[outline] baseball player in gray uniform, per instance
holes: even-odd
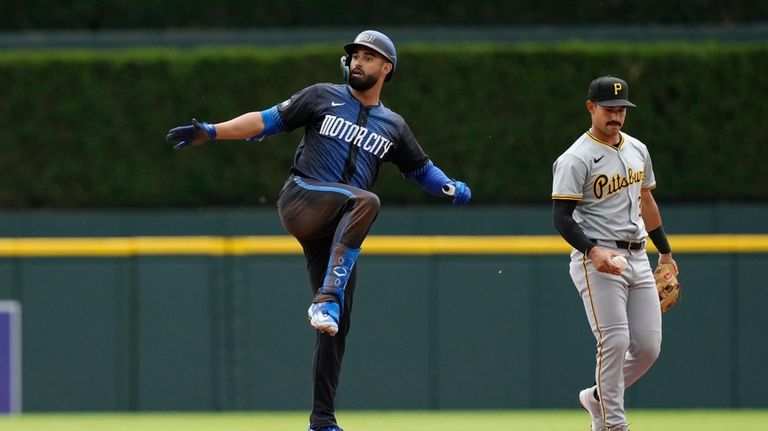
[[[592,80],[588,87],[586,107],[591,117],[591,127],[576,140],[554,163],[552,192],[554,224],[561,235],[573,248],[571,254],[570,275],[582,299],[588,321],[597,342],[595,384],[579,392],[579,403],[591,415],[593,431],[616,431],[628,429],[624,405],[624,391],[647,372],[659,355],[662,335],[660,303],[651,266],[646,251],[646,235],[659,250],[659,262],[674,262],[669,244],[663,229],[659,210],[651,192],[657,186],[648,149],[642,142],[621,131],[628,108],[636,106],[628,100],[628,84],[623,80],[609,75]]]

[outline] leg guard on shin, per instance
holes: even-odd
[[[322,286],[316,294],[313,300],[314,303],[333,301],[337,302],[342,313],[345,303],[345,295],[344,290],[351,274],[357,258],[360,252],[360,248],[349,248],[341,244],[334,245],[334,247],[329,260],[328,267]]]

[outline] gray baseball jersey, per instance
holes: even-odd
[[[656,185],[650,156],[647,147],[640,141],[622,132],[619,145],[615,147],[600,140],[587,131],[574,142],[553,164],[553,199],[578,200],[573,216],[588,238],[633,241],[642,240],[647,235],[641,213],[641,189],[653,189]]]

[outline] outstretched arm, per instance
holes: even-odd
[[[283,125],[276,107],[267,110],[258,112],[250,112],[224,122],[213,124],[192,120],[192,124],[177,127],[170,130],[165,138],[175,144],[173,149],[178,149],[183,147],[201,145],[208,141],[217,139],[222,140],[259,139],[282,131]]]
[[[216,139],[225,140],[240,140],[259,135],[264,129],[264,123],[261,112],[250,112],[227,121],[219,123],[213,125],[216,131]]]

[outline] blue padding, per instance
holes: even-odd
[[[413,179],[425,190],[434,195],[442,195],[444,194],[442,189],[443,185],[453,182],[444,174],[444,172],[430,161],[418,170],[403,174],[405,177]]]
[[[329,295],[336,296],[342,311],[345,303],[345,290],[347,282],[362,248],[349,248],[339,244],[332,247],[331,254],[328,264],[326,275],[319,293]],[[343,250],[342,253],[338,253],[339,248]]]
[[[284,124],[279,114],[276,106],[260,112],[265,126],[263,131],[259,135],[246,139],[249,141],[254,141],[261,140],[267,137],[284,131]]]

